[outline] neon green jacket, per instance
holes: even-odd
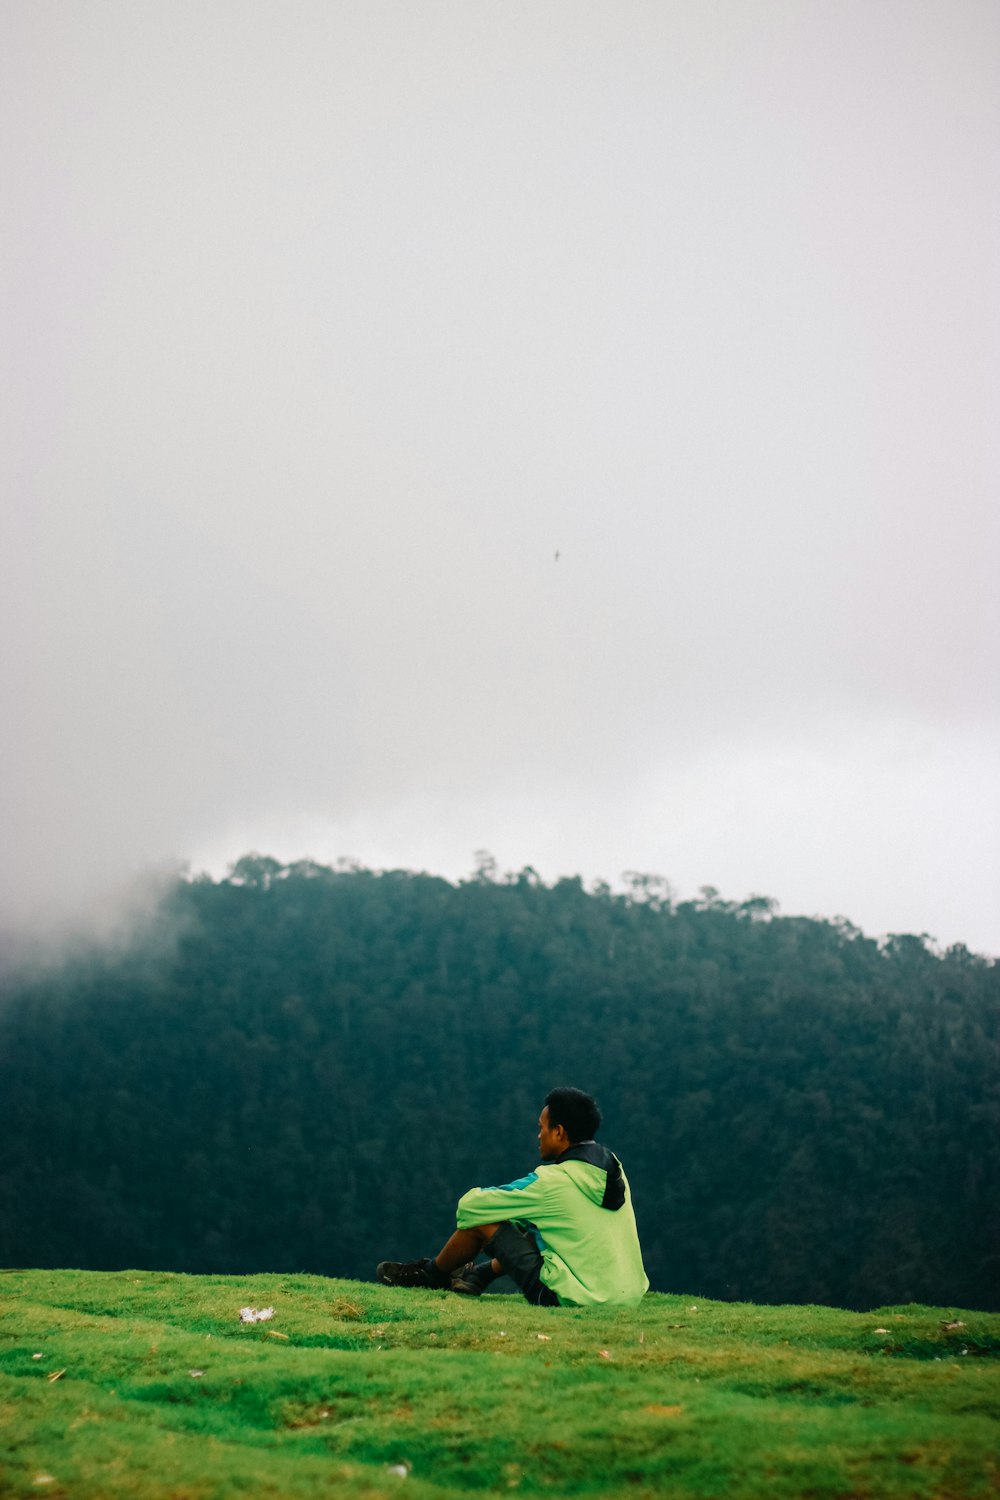
[[[461,1197],[456,1211],[459,1229],[491,1222],[516,1221],[533,1231],[544,1261],[539,1277],[565,1305],[584,1306],[602,1304],[636,1306],[650,1285],[644,1271],[628,1182],[615,1155],[592,1140],[574,1146],[553,1162],[544,1162],[526,1176],[500,1187],[474,1188]]]

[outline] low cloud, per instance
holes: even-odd
[[[210,26],[182,9],[161,20],[151,49],[141,12],[26,10],[9,37],[0,92],[22,148],[4,164],[15,289],[3,403],[12,423],[0,477],[12,499],[0,564],[3,660],[0,910],[8,930],[104,924],[151,863],[231,860],[252,847],[462,872],[484,843],[509,864],[608,875],[646,863],[674,879],[772,893],[787,907],[837,907],[866,927],[922,928],[998,951],[997,808],[985,771],[1000,747],[994,421],[997,352],[980,313],[995,268],[984,208],[995,186],[984,146],[1000,125],[990,63],[995,38],[976,7],[923,3],[904,59],[889,21],[864,4],[767,27],[654,7],[625,38],[614,8],[557,4],[528,29],[444,3],[386,40],[375,18],[293,3],[302,27],[223,3]]]

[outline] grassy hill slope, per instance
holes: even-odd
[[[210,1500],[226,1496],[406,1496],[419,1500],[474,1494],[711,1497],[975,1497],[995,1494],[1000,1484],[1000,1316],[913,1305],[860,1314],[815,1307],[761,1307],[653,1294],[634,1312],[531,1308],[519,1298],[491,1295],[479,1301],[310,1276],[199,1277],[143,1272],[13,1271],[0,1274],[0,1494],[108,1500]],[[268,1322],[240,1323],[243,1306],[275,1308]]]

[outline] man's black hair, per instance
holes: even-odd
[[[548,1110],[549,1127],[563,1126],[572,1145],[593,1139],[602,1121],[601,1111],[593,1098],[579,1089],[571,1087],[560,1087],[550,1091],[543,1103]]]

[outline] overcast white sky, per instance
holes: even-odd
[[[219,871],[246,850],[466,874],[483,846],[506,868],[610,879],[635,868],[667,875],[683,897],[710,883],[732,899],[767,893],[787,912],[847,916],[872,934],[912,930],[1000,955],[1000,8],[991,0],[266,0],[0,0],[2,786],[0,909],[5,924],[76,915],[164,859]]]

